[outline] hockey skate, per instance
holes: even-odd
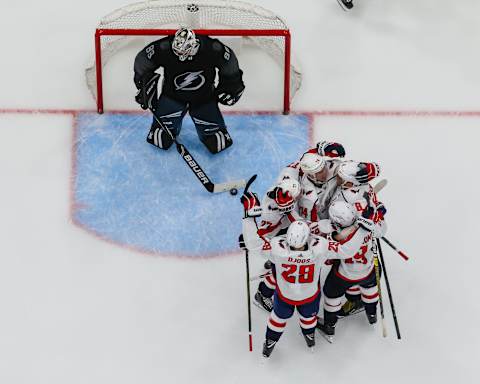
[[[339,312],[338,312],[337,316],[339,319],[344,317],[353,315],[364,311],[365,310],[363,302],[361,300],[357,300],[353,301],[347,300],[343,305]]]
[[[263,357],[268,358],[269,358],[272,352],[277,341],[266,339],[263,345],[263,349],[262,353]]]
[[[309,334],[303,334],[305,341],[308,347],[311,348],[315,346],[315,333],[313,332]]]
[[[369,324],[374,325],[377,321],[377,315],[375,314],[367,314],[367,317]]]
[[[353,1],[351,0],[337,0],[337,1],[344,11],[347,11],[353,8]]]
[[[267,311],[267,312],[271,312],[273,308],[273,302],[272,298],[267,297],[263,295],[260,291],[257,291],[254,297],[254,299],[253,303],[260,308],[261,308]]]
[[[333,343],[333,338],[335,334],[335,324],[324,324],[323,320],[319,318],[316,326],[320,333],[329,343]]]

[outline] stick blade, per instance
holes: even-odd
[[[386,179],[381,179],[373,188],[375,193],[379,193],[381,190],[385,188],[388,183],[388,180]]]
[[[214,184],[213,191],[213,193],[219,193],[229,191],[232,189],[238,189],[242,188],[246,185],[246,181],[243,179],[239,180],[238,180],[222,183]]]

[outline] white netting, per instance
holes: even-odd
[[[185,26],[199,29],[270,29],[287,30],[288,28],[284,21],[272,12],[260,7],[245,2],[221,0],[198,0],[194,2],[182,0],[154,0],[129,5],[115,11],[103,18],[97,28],[102,29],[176,29],[181,26]],[[264,37],[254,36],[245,36],[245,40],[258,46],[272,57],[283,67],[285,57],[284,38],[279,36]],[[123,36],[101,36],[101,58],[103,67],[115,53],[136,37]],[[86,76],[87,84],[95,99],[97,98],[95,60],[94,58],[86,70]],[[301,85],[301,72],[292,64],[290,70],[290,100]]]

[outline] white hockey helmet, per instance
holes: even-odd
[[[302,191],[301,186],[299,182],[293,179],[289,178],[284,178],[276,185],[284,191],[289,192],[293,199],[297,200],[300,195]]]
[[[172,42],[172,48],[173,52],[177,55],[180,61],[184,61],[189,58],[193,57],[198,51],[199,47],[199,41],[196,36],[193,30],[183,27],[178,29],[176,33]]]
[[[326,162],[325,158],[321,156],[317,153],[313,153],[307,152],[302,157],[300,161],[300,167],[303,172],[314,184],[321,183],[325,182],[326,172]]]
[[[346,228],[354,224],[357,216],[357,212],[354,206],[344,201],[334,201],[330,206],[328,211],[330,220],[333,227],[338,230],[339,229]]]
[[[359,163],[351,160],[349,160],[341,163],[338,168],[337,173],[340,179],[340,186],[343,187],[348,188],[353,186],[357,186],[361,185],[360,181],[358,180],[357,175],[360,169],[359,167]]]
[[[302,248],[307,242],[310,234],[310,229],[307,223],[303,221],[293,221],[288,228],[286,235],[286,239],[289,246],[296,249]]]

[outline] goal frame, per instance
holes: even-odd
[[[195,33],[199,35],[218,36],[249,37],[261,36],[259,37],[273,36],[282,37],[284,40],[284,58],[283,79],[284,83],[283,88],[284,93],[283,102],[283,114],[289,114],[290,110],[290,77],[291,55],[291,37],[289,29],[193,29]],[[95,32],[95,59],[96,79],[97,101],[97,111],[100,115],[104,112],[102,62],[102,36],[164,36],[176,34],[177,29],[119,29],[97,28]]]

